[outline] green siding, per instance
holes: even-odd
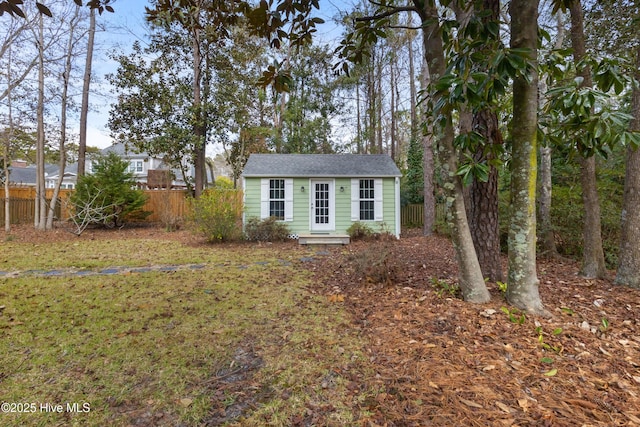
[[[285,222],[293,234],[310,234],[310,213],[311,197],[310,178],[293,178],[293,220]],[[335,229],[330,233],[344,234],[351,225],[351,178],[337,178],[333,179],[323,178],[316,178],[322,180],[334,181],[335,207]],[[383,221],[365,221],[375,232],[382,231],[382,223],[384,223],[384,230],[395,234],[396,224],[396,213],[395,178],[383,178]],[[246,219],[253,217],[260,217],[261,211],[261,178],[245,178],[244,182],[245,206],[244,214]],[[303,185],[306,191],[300,190]],[[273,178],[288,178],[277,176]],[[344,191],[339,191],[342,186]]]

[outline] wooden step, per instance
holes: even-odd
[[[350,243],[350,239],[349,235],[339,234],[300,234],[298,237],[299,245],[346,245]]]

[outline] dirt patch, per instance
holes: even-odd
[[[268,400],[272,393],[268,385],[257,386],[251,381],[254,374],[263,364],[262,358],[249,346],[244,346],[236,349],[233,359],[227,367],[216,374],[209,382],[209,387],[212,393],[211,400],[212,407],[209,415],[204,421],[204,425],[215,426],[233,422],[264,401]]]

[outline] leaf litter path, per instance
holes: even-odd
[[[492,299],[488,304],[476,305],[465,303],[447,290],[456,280],[455,255],[449,241],[441,236],[425,237],[414,231],[393,242],[357,242],[312,265],[319,291],[351,312],[355,327],[370,342],[365,350],[376,374],[367,380],[369,388],[381,390],[365,409],[371,414],[367,425],[408,426],[640,426],[640,291],[613,285],[611,280],[587,280],[577,276],[578,265],[571,261],[539,260],[540,293],[547,309],[553,314],[550,318],[537,318],[509,307],[497,286],[489,283]],[[382,285],[366,275],[372,271],[362,267],[382,253],[387,253],[388,280]]]
[[[256,261],[251,264],[232,265],[225,263],[221,263],[213,265],[203,264],[186,264],[156,265],[140,267],[128,267],[120,266],[97,269],[80,269],[74,268],[52,269],[36,269],[16,271],[0,271],[0,278],[15,278],[28,276],[35,277],[56,277],[73,276],[78,277],[95,276],[139,274],[153,272],[174,272],[182,270],[198,270],[208,268],[231,268],[244,269],[249,268],[250,265],[263,266],[270,264],[270,261]],[[317,251],[314,256],[300,257],[300,262],[311,262],[315,260],[315,256],[328,255],[327,251]],[[281,265],[289,265],[291,261],[281,260],[277,260]]]

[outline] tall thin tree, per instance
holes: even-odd
[[[538,18],[538,0],[512,0],[509,6],[511,21],[511,47],[515,49],[526,49],[529,53],[528,58],[533,67],[513,80],[513,109],[511,179],[511,206],[508,245],[508,277],[507,300],[515,306],[532,313],[541,314],[548,314],[544,308],[539,293],[539,282],[536,269],[536,221],[535,212],[537,153],[538,74],[537,68]]]
[[[84,72],[80,118],[79,142],[77,168],[77,177],[85,175],[86,163],[87,131],[87,124],[89,108],[89,101],[93,54],[94,50],[96,26],[96,9],[92,8],[90,11],[90,17],[88,38]]]

